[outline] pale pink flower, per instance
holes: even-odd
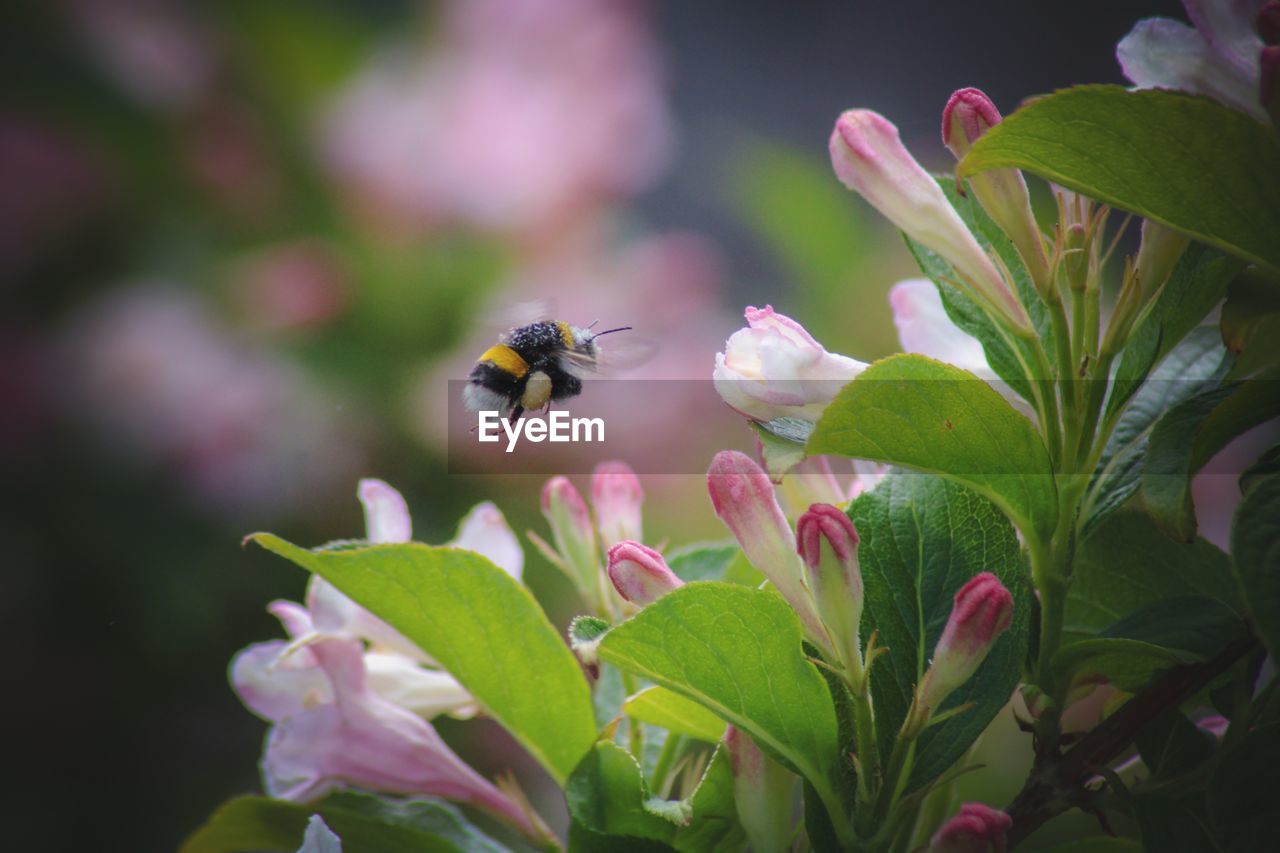
[[[846,356],[830,353],[797,322],[766,305],[763,309],[748,306],[745,312],[748,327],[737,331],[727,340],[724,352],[717,354],[713,376],[715,386],[722,399],[735,410],[755,420],[766,422],[783,416],[815,421],[841,388],[864,370],[867,365]]]
[[[608,575],[615,588],[624,600],[642,607],[655,601],[663,595],[683,585],[683,581],[669,568],[665,560],[659,552],[634,541],[624,541],[610,547],[608,553]]]
[[[1246,112],[1261,121],[1268,121],[1268,115],[1262,104],[1261,66],[1265,43],[1255,30],[1255,21],[1266,0],[1184,0],[1183,5],[1195,27],[1167,18],[1156,17],[1140,20],[1117,45],[1116,56],[1126,77],[1139,88],[1162,88],[1177,89],[1207,96]]]
[[[446,744],[427,721],[370,690],[360,641],[329,637],[312,643],[307,649],[328,686],[330,702],[316,696],[299,711],[277,719],[270,732],[261,765],[268,795],[301,802],[315,801],[335,789],[353,786],[399,794],[436,796],[481,808],[535,838],[542,832],[527,812],[464,763]]]
[[[939,829],[930,840],[929,853],[1004,853],[1007,845],[1006,835],[1013,822],[1009,815],[980,803],[965,803],[960,811]]]
[[[448,222],[504,231],[527,232],[545,229],[614,199],[627,197],[649,186],[665,165],[670,143],[669,120],[661,89],[660,64],[641,7],[602,0],[553,0],[531,5],[525,0],[454,0],[443,5],[435,39],[423,56],[404,50],[382,54],[341,93],[323,125],[323,157],[337,176],[381,211],[413,227]]]
[[[968,371],[986,380],[996,380],[996,375],[990,366],[980,342],[954,324],[947,315],[936,285],[928,279],[908,279],[894,285],[889,294],[889,301],[903,351],[925,355]]]

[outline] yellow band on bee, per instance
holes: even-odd
[[[529,367],[526,361],[510,346],[503,344],[498,344],[485,351],[477,361],[482,362],[489,362],[499,369],[518,378],[524,377],[528,373]]]
[[[572,327],[567,322],[557,321],[556,325],[559,329],[564,346],[569,349],[574,349],[576,344]]]

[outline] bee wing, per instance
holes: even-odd
[[[579,378],[588,378],[613,375],[638,367],[652,358],[658,349],[656,342],[646,338],[628,335],[627,337],[613,336],[596,342],[594,356],[571,350],[562,351],[558,358],[561,367],[567,372]]]
[[[512,330],[533,323],[553,319],[555,310],[555,302],[551,297],[532,300],[511,302],[499,305],[484,313],[485,325],[500,332],[499,337],[505,338],[506,333]]]

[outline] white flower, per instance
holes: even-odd
[[[728,405],[750,418],[765,422],[782,417],[800,418],[815,421],[841,388],[864,370],[867,365],[846,356],[830,353],[797,322],[766,306],[762,309],[748,307],[744,313],[749,326],[736,332],[726,342],[725,352],[717,354],[713,376],[716,390]]]

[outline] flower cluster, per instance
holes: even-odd
[[[308,803],[338,788],[353,786],[392,793],[436,796],[479,807],[534,839],[545,837],[545,830],[514,789],[505,792],[480,776],[450,749],[428,721],[444,713],[465,719],[478,713],[475,700],[458,682],[404,636],[317,575],[308,584],[305,605],[287,601],[272,602],[267,609],[279,619],[290,639],[253,644],[236,655],[229,670],[232,685],[247,708],[272,724],[260,766],[268,795]],[[518,580],[523,568],[523,551],[499,510],[489,502],[477,505],[463,520],[449,545],[481,553]],[[413,531],[407,505],[400,493],[381,480],[361,480],[358,493],[365,510],[367,541],[372,544],[409,542]]]

